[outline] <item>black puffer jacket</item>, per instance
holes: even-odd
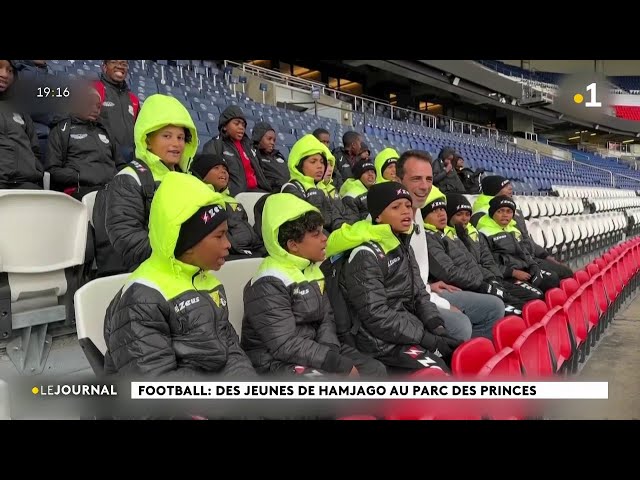
[[[479,266],[465,246],[457,236],[453,227],[446,227],[444,232],[439,231],[431,225],[425,225],[425,229],[429,259],[429,275],[436,281],[443,281],[464,290],[475,291],[479,290],[483,283],[483,276]]]
[[[465,245],[468,250],[474,257],[482,272],[483,278],[486,281],[503,278],[502,272],[492,256],[488,241],[485,235],[479,232],[469,223],[466,230],[456,229],[458,236]]]
[[[446,335],[442,320],[435,305],[431,301],[421,277],[413,252],[410,247],[410,235],[402,235],[399,244],[390,237],[395,237],[388,227],[388,239],[382,241],[386,248],[379,243],[368,242],[352,250],[349,257],[342,270],[340,281],[341,291],[348,304],[350,316],[360,325],[356,334],[356,345],[359,350],[375,357],[390,353],[393,348],[399,345],[420,345],[431,352],[448,350],[441,343],[440,335]]]
[[[513,223],[506,230],[501,228],[494,220],[485,214],[478,222],[478,229],[481,233],[485,234],[491,251],[494,258],[502,270],[503,278],[507,279],[512,278],[512,273],[514,269],[526,271],[532,274],[531,269],[535,272],[540,270],[534,259],[522,245],[520,240],[521,235]]]
[[[49,134],[47,154],[48,158],[48,170],[51,175],[51,184],[58,189],[62,190],[68,187],[88,186],[89,187],[106,185],[125,164],[107,130],[100,122],[87,121],[72,117],[56,125]]]
[[[303,185],[296,180],[292,180],[283,186],[282,193],[290,193],[306,201],[319,210],[325,221],[324,227],[329,233],[339,228],[345,221],[335,202],[330,199],[322,189],[315,187],[305,190]]]
[[[31,117],[27,114],[14,112],[8,102],[3,102],[0,96],[0,185],[5,184],[31,182],[42,185],[44,171],[41,162],[41,154],[37,137]]]

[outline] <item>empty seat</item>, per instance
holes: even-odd
[[[526,324],[522,318],[514,315],[509,315],[497,321],[493,327],[493,341],[497,352],[507,347],[511,347],[513,343],[526,328]]]
[[[104,356],[107,350],[104,335],[104,321],[107,308],[115,296],[125,283],[130,274],[122,274],[93,280],[76,291],[74,298],[74,304],[76,316],[77,334],[80,345],[95,374],[99,376],[103,374],[104,364]]]
[[[241,192],[235,196],[236,200],[243,206],[247,214],[248,218],[249,224],[253,226],[255,224],[254,207],[257,202],[265,193],[255,192]]]
[[[452,357],[452,371],[455,375],[466,376],[473,376],[477,375],[481,368],[490,358],[494,356],[496,352],[493,343],[489,339],[482,337],[478,337],[467,341],[456,348]]]
[[[261,258],[251,258],[230,261],[225,263],[219,271],[211,272],[223,285],[227,301],[227,305],[229,312],[229,321],[233,326],[239,338],[241,336],[244,305],[243,295],[245,286],[255,274],[263,259]]]
[[[82,203],[63,193],[51,191],[13,190],[0,190],[0,224],[9,228],[10,234],[0,235],[0,272],[7,273],[7,281],[11,298],[0,299],[2,310],[10,313],[0,318],[0,337],[12,337],[12,330],[26,329],[21,336],[17,336],[7,344],[7,353],[20,372],[26,368],[31,373],[41,373],[51,345],[47,332],[47,324],[65,320],[73,322],[72,296],[79,283],[85,256],[88,224],[87,208]]]
[[[546,333],[544,326],[540,323],[528,328],[517,338],[512,347],[518,356],[524,371],[524,375],[528,377],[541,378],[549,376],[553,374],[553,369],[548,344]]]

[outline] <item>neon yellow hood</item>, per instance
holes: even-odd
[[[300,182],[306,190],[310,188],[316,187],[316,183],[314,179],[303,174],[298,168],[302,160],[307,157],[316,154],[322,154],[335,169],[335,158],[328,148],[311,134],[307,134],[298,140],[292,147],[289,154],[288,162],[288,166],[291,178]]]
[[[189,129],[192,138],[190,143],[186,144],[179,166],[183,172],[187,172],[193,157],[197,151],[198,145],[198,138],[195,125],[188,111],[176,98],[160,94],[155,94],[147,98],[141,108],[134,129],[135,151],[136,157],[142,160],[148,165],[156,180],[163,180],[164,175],[170,171],[161,161],[159,157],[148,150],[146,140],[148,134],[168,125],[174,125]]]
[[[511,220],[511,222],[505,227],[500,226],[496,221],[487,214],[484,214],[479,220],[477,226],[477,230],[488,236],[492,236],[501,233],[501,232],[514,233],[517,239],[520,241],[521,233],[516,226],[515,220]]]
[[[185,291],[194,288],[210,292],[221,283],[208,272],[201,272],[195,279],[194,276],[200,271],[199,267],[181,262],[175,258],[174,253],[181,226],[188,219],[201,207],[216,204],[226,208],[221,196],[200,180],[188,174],[168,171],[156,192],[152,202],[149,220],[149,235],[152,252],[151,257],[144,262],[130,276],[129,280],[144,279],[156,285],[167,299],[173,298]]]
[[[345,223],[338,229],[333,231],[328,238],[326,253],[328,258],[338,254],[352,249],[368,241],[373,241],[379,244],[386,254],[397,247],[400,243],[399,239],[393,232],[390,225],[386,224],[374,224],[368,219],[356,222],[351,225]]]
[[[301,270],[310,265],[310,261],[291,254],[281,247],[278,241],[279,228],[285,223],[300,217],[308,212],[314,211],[320,213],[318,209],[314,207],[309,203],[291,194],[285,193],[278,193],[269,196],[265,203],[263,213],[262,234],[265,246],[270,256],[276,259],[295,265]]]
[[[340,197],[357,197],[360,195],[368,192],[367,188],[360,179],[348,178],[343,184],[339,192]]]
[[[376,183],[382,183],[390,180],[383,178],[382,171],[382,165],[390,159],[398,159],[400,155],[398,153],[395,149],[391,148],[384,148],[375,158],[374,163],[376,170]]]
[[[204,206],[215,204],[226,207],[221,194],[214,192],[211,188],[195,177],[188,174],[168,172],[154,196],[151,206],[149,221],[149,234],[152,251],[152,256],[158,256],[165,260],[174,258],[174,252],[177,242],[181,226],[186,221],[199,209]]]
[[[473,214],[480,212],[488,213],[489,209],[489,202],[495,197],[488,195],[482,194],[477,197],[474,203],[472,208]]]

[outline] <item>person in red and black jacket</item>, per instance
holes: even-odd
[[[126,166],[107,130],[99,121],[101,102],[100,94],[91,85],[87,85],[85,90],[74,106],[75,113],[53,127],[48,138],[48,166],[46,170],[50,172],[52,189],[62,191],[79,200],[89,192],[101,189],[112,180],[119,170]]]
[[[125,79],[128,73],[129,65],[127,60],[104,60],[100,79],[93,84],[102,97],[102,107],[100,117],[102,124],[108,129],[120,152],[126,161],[131,160],[135,149],[134,140],[134,126],[140,107],[140,102],[137,96],[131,92]]]
[[[229,174],[229,189],[231,196],[235,196],[239,193],[249,191],[258,191],[271,192],[271,186],[262,169],[251,140],[246,133],[247,122],[241,108],[232,104],[221,113],[218,125],[219,135],[205,144],[203,148],[203,153],[221,155],[227,163]]]

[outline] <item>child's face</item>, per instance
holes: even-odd
[[[327,133],[322,133],[318,135],[318,140],[322,143],[329,147],[330,143],[330,135]]]
[[[223,221],[218,227],[205,237],[193,247],[185,252],[180,259],[185,263],[197,266],[203,270],[212,270],[217,271],[222,267],[225,262],[225,257],[229,256],[229,249],[231,245],[227,237],[228,228],[227,221]]]
[[[0,60],[0,93],[5,91],[10,87],[14,80],[14,70],[9,61],[7,60]]]
[[[507,226],[511,221],[513,217],[513,212],[510,208],[506,207],[502,207],[495,212],[493,218],[497,223],[503,227]]]
[[[399,181],[397,180],[396,171],[396,164],[395,162],[386,167],[383,173],[383,178],[384,178],[390,181]]]
[[[460,225],[465,228],[470,221],[471,217],[471,213],[465,210],[462,210],[457,213],[450,218],[450,223],[453,225]]]
[[[231,139],[239,141],[243,139],[245,132],[246,126],[245,121],[239,118],[235,118],[228,122],[225,128],[227,133]]]
[[[327,237],[324,233],[322,225],[315,230],[310,232],[306,232],[301,242],[296,242],[290,239],[287,243],[289,253],[306,259],[314,263],[325,261],[326,255],[326,251]]]
[[[413,223],[413,217],[412,202],[406,199],[401,198],[388,205],[376,219],[379,224],[389,224],[394,233],[402,233],[408,231],[411,227]]]
[[[274,151],[276,140],[276,133],[272,130],[268,130],[262,138],[259,144],[259,149],[263,150],[267,153],[270,153]]]
[[[229,175],[226,167],[222,165],[217,165],[210,169],[205,177],[204,182],[213,186],[217,192],[222,191],[227,188],[229,179]]]
[[[329,163],[326,169],[323,179],[326,182],[324,183],[329,183],[332,179],[332,175],[334,168],[332,164],[330,163]]]
[[[513,193],[513,188],[511,184],[512,183],[509,183],[498,192],[497,196],[503,196],[512,197]]]
[[[185,128],[172,125],[169,125],[147,135],[147,142],[149,150],[160,158],[163,163],[173,166],[179,164],[186,145]]]
[[[366,151],[361,152],[359,156],[361,160],[368,160],[370,156],[370,152],[368,150],[364,150]]]
[[[444,229],[447,224],[447,216],[445,208],[437,208],[431,212],[425,217],[425,221],[429,224],[433,225],[439,230]]]
[[[367,189],[374,185],[376,180],[376,172],[372,170],[368,170],[362,174],[360,178],[360,180],[364,185]]]
[[[324,176],[326,167],[325,160],[323,156],[319,154],[315,154],[310,156],[305,159],[302,165],[302,171],[304,175],[313,178],[316,182],[322,180]]]

